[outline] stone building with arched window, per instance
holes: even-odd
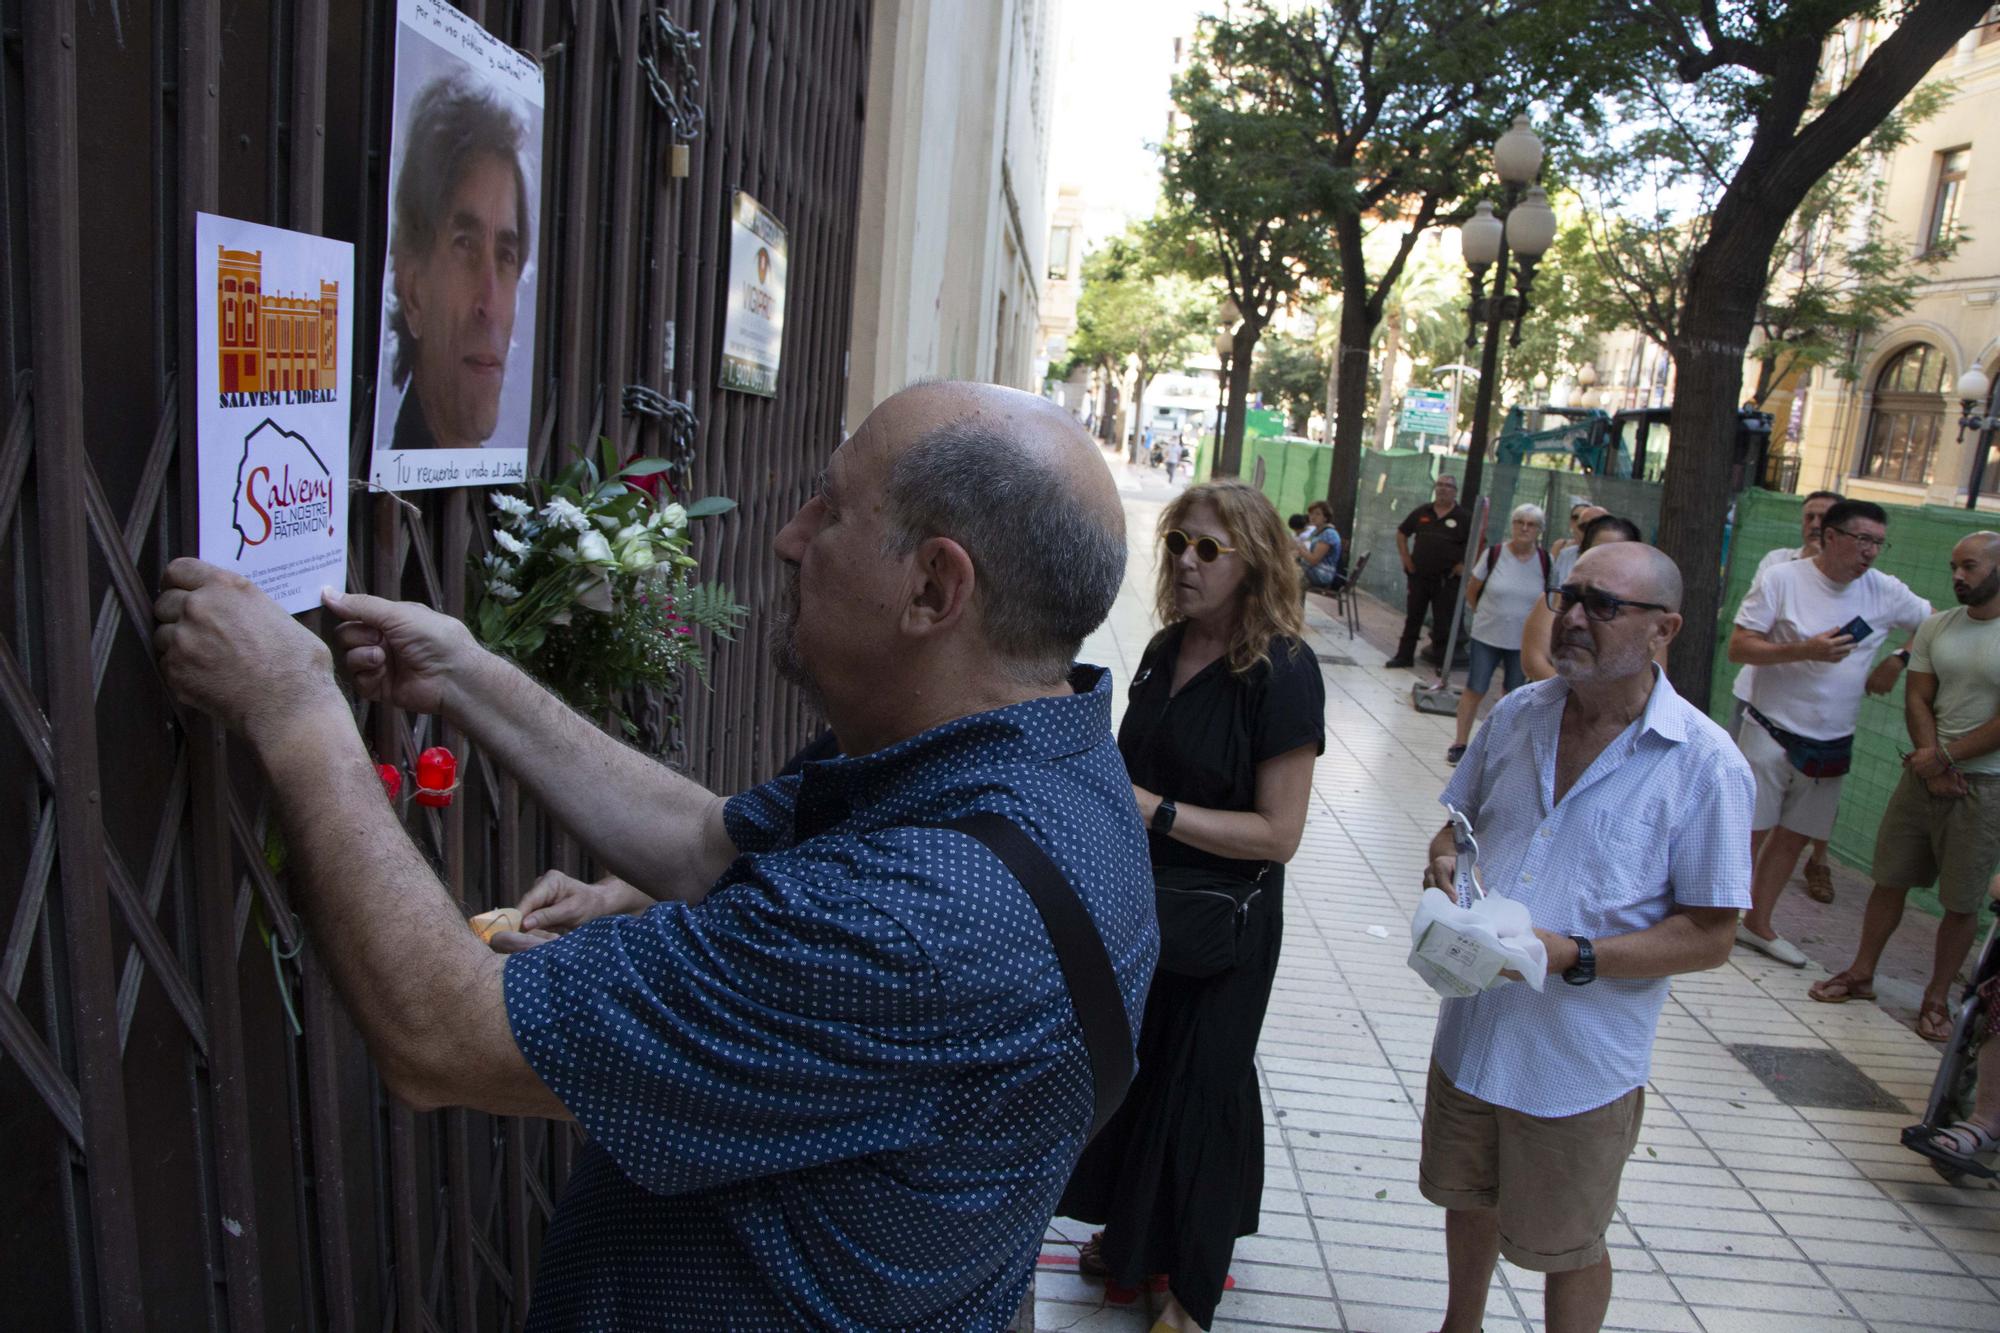
[[[1951,99],[1935,116],[1912,127],[1910,139],[1881,162],[1885,233],[1904,238],[1914,259],[1955,235],[1958,249],[1932,269],[1911,309],[1868,336],[1854,356],[1855,378],[1846,381],[1828,367],[1815,370],[1797,390],[1805,399],[1799,415],[1797,490],[1830,489],[1885,503],[1965,506],[1977,455],[1984,452],[1977,505],[2000,511],[2000,432],[1961,432],[1957,381],[1973,367],[2000,386],[2000,227],[1989,220],[2000,217],[2000,106],[2000,24],[1972,29],[1931,75],[1953,82]],[[2000,393],[1991,393],[1979,412],[2000,414]]]

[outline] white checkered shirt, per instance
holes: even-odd
[[[1553,798],[1558,737],[1569,687],[1560,677],[1518,689],[1502,700],[1472,742],[1440,801],[1466,812],[1477,834],[1484,887],[1525,904],[1539,928],[1597,940],[1640,931],[1663,920],[1673,907],[1749,907],[1749,834],[1755,786],[1748,766],[1726,733],[1680,697],[1656,667],[1656,683],[1643,714],[1598,756],[1558,805]],[[1603,1105],[1644,1084],[1668,979],[1600,979],[1576,988],[1552,974],[1541,993],[1515,982],[1471,998],[1444,1000],[1432,1053],[1455,1086],[1485,1101],[1542,1117],[1571,1116]]]

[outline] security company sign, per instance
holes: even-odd
[[[199,551],[201,559],[244,574],[291,613],[317,607],[321,586],[344,587],[348,488],[349,387],[353,310],[353,250],[349,243],[200,213],[196,225],[198,451],[200,508]]]
[[[783,339],[788,240],[785,228],[751,196],[739,191],[735,197],[732,219],[729,283],[719,387],[768,397],[776,395]]]

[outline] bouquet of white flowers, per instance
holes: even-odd
[[[640,459],[619,470],[607,439],[603,470],[586,458],[549,483],[530,482],[527,497],[495,491],[489,499],[497,514],[490,552],[473,569],[480,591],[471,625],[482,644],[517,663],[576,708],[597,716],[610,710],[630,732],[634,727],[623,705],[626,692],[643,686],[671,691],[689,666],[706,680],[706,661],[695,630],[705,627],[720,638],[731,639],[745,612],[721,586],[690,581],[689,521],[729,511],[736,502],[716,496],[690,504],[656,503],[650,489],[668,465],[657,459]]]

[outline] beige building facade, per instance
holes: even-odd
[[[1047,240],[1045,186],[1052,107],[1053,59],[1060,0],[875,0],[847,404],[850,431],[877,402],[916,379],[932,376],[990,381],[1034,391],[1045,363],[1039,326]]]
[[[1989,434],[1960,430],[1957,380],[1973,367],[2000,384],[2000,25],[1974,29],[1931,75],[1954,85],[1950,102],[1883,163],[1885,231],[1905,243],[1914,258],[1955,230],[1961,238],[1957,252],[1932,271],[1912,309],[1868,337],[1855,359],[1860,374],[1850,383],[1828,369],[1815,370],[1801,390],[1802,403],[1772,403],[1780,440],[1789,424],[1797,434],[1798,490],[1829,489],[1885,503],[1965,506],[1977,451],[1987,451],[1977,506],[2000,511],[2000,469]],[[2000,393],[1975,409],[1989,415],[2000,412]]]

